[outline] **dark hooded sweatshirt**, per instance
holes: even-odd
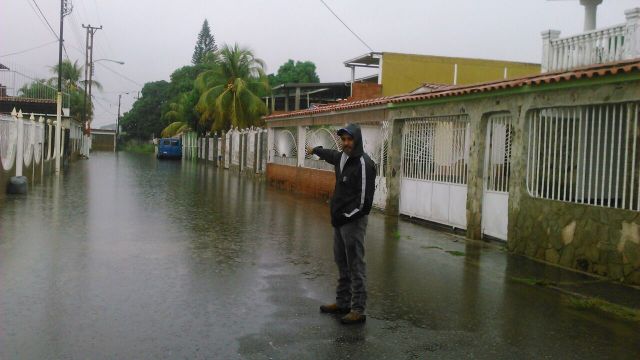
[[[360,127],[354,124],[349,124],[343,131],[349,132],[355,141],[351,156],[347,156],[344,152],[319,147],[313,148],[313,153],[335,167],[336,180],[334,192],[331,201],[331,222],[334,227],[338,227],[362,217],[370,213],[375,189],[375,178],[376,174],[375,165],[368,155],[364,153],[362,137]],[[341,162],[345,163],[341,170]]]

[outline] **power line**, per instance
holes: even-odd
[[[41,48],[46,46],[57,42],[59,40],[53,40],[53,41],[43,44],[30,48],[23,50],[11,53],[0,55],[0,57],[4,57],[16,55],[24,53]]]
[[[326,3],[324,0],[320,0],[321,3],[339,20],[354,36],[372,52],[374,52],[374,50],[358,35],[334,12]]]
[[[36,6],[37,10],[45,21],[47,25],[55,37],[59,40],[59,37],[57,33],[56,33],[46,17],[43,13],[36,1],[37,0],[32,0],[34,5]]]
[[[44,22],[49,29],[57,40],[57,41],[61,41],[59,36],[55,31],[42,11],[36,1],[37,0],[32,0],[33,4],[36,6],[35,10],[29,1],[28,3],[32,9],[36,14],[41,21],[41,23],[44,19]],[[67,60],[69,60],[69,57],[65,46],[63,42],[62,46]]]
[[[140,87],[143,87],[143,85],[136,81],[112,69],[101,63],[97,62],[96,64],[97,64],[113,73],[134,84]]]

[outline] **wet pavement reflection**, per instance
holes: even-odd
[[[414,359],[421,358],[544,359],[640,359],[640,330],[638,326],[569,308],[556,291],[511,281],[510,276],[530,268],[544,272],[559,271],[518,257],[511,257],[493,246],[466,242],[460,237],[378,214],[371,215],[366,243],[369,286],[369,317],[365,326],[342,327],[336,318],[318,313],[319,304],[333,300],[336,272],[332,257],[332,235],[326,203],[270,188],[262,181],[244,178],[230,172],[188,162],[161,161],[147,155],[97,153],[89,160],[72,164],[67,173],[30,189],[29,196],[8,198],[0,204],[0,359],[86,358],[105,359],[145,358],[292,359]]]

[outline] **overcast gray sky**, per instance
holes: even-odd
[[[124,61],[125,65],[102,63],[133,81],[128,80],[97,65],[95,77],[104,85],[103,92],[96,92],[99,102],[96,107],[95,127],[115,122],[118,92],[140,89],[144,82],[167,79],[173,70],[190,62],[197,35],[204,19],[208,19],[218,44],[236,42],[250,48],[268,64],[267,72],[274,72],[286,59],[310,60],[316,63],[321,81],[341,81],[349,78],[349,73],[341,62],[369,51],[317,0],[186,0],[176,1],[154,0],[73,0],[74,11],[65,21],[65,39],[69,57],[83,64],[84,32],[80,24],[102,25],[103,29],[96,33],[94,59],[106,58]],[[534,0],[325,0],[343,20],[375,50],[438,55],[540,62],[541,50],[540,32],[551,28],[561,30],[563,36],[581,32],[583,24],[583,9],[577,0],[556,1]],[[42,45],[55,40],[54,36],[35,12],[34,0],[0,0],[0,56]],[[49,67],[57,62],[57,46],[52,43],[35,50],[14,56],[0,57],[2,63],[16,64],[23,70],[40,77],[51,77]],[[624,10],[640,6],[640,0],[604,0],[598,11],[598,28],[625,22]],[[58,0],[35,0],[57,33],[59,5]],[[123,98],[123,112],[129,110],[134,99],[126,94]]]

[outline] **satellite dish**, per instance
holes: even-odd
[[[604,0],[579,0],[581,5],[585,6],[584,29],[585,33],[587,31],[595,30],[596,28],[597,6],[601,4]],[[576,1],[574,0],[546,0],[549,1]]]

